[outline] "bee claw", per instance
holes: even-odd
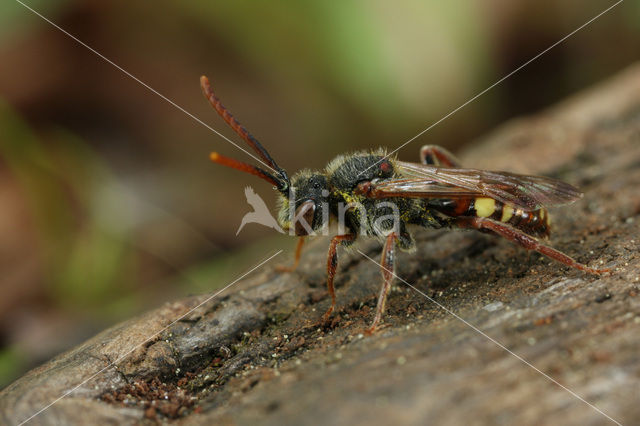
[[[278,272],[285,273],[289,273],[294,272],[296,268],[291,266],[280,265],[276,265],[274,269]]]
[[[329,320],[334,309],[333,306],[330,306],[323,316],[321,321],[326,324]]]
[[[275,270],[282,273],[290,273],[296,270],[300,260],[302,249],[304,242],[304,237],[300,237],[298,241],[295,252],[295,257],[293,265],[289,266],[281,265],[276,265]]]

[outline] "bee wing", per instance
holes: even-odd
[[[506,172],[497,172],[473,169],[449,168],[443,168],[415,163],[401,162],[396,162],[400,173],[406,177],[399,179],[385,180],[373,184],[371,193],[375,198],[396,197],[437,198],[459,198],[473,196],[486,196],[528,211],[536,210],[544,206],[548,207],[570,203],[580,198],[583,194],[570,184],[554,179],[545,177],[522,175]]]

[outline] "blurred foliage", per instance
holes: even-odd
[[[125,266],[126,249],[124,238],[106,232],[103,212],[95,210],[92,198],[99,181],[108,180],[108,173],[88,145],[64,131],[54,131],[49,144],[45,146],[39,138],[31,132],[26,124],[15,115],[5,103],[0,103],[0,131],[4,136],[0,141],[0,156],[29,202],[29,210],[33,216],[44,265],[44,274],[49,277],[47,292],[53,302],[68,310],[81,310],[94,313],[103,309],[115,298],[124,296],[127,292],[128,280],[133,278]]]
[[[0,348],[0,384],[8,384],[19,376],[19,372],[24,370],[28,365],[26,361],[26,356],[15,346],[8,347]]]
[[[39,22],[35,21],[27,14],[25,14],[25,7],[14,1],[0,3],[0,43],[7,42],[28,32],[33,30],[34,26],[40,26]],[[24,1],[25,4],[38,11],[45,16],[49,15],[64,8],[69,3],[65,0],[61,0],[54,3],[46,0],[33,0],[29,1]]]
[[[477,5],[467,2],[410,1],[406,3],[406,9],[399,9],[395,3],[362,1],[342,2],[339,7],[327,1],[295,2],[281,0],[270,2],[241,1],[230,3],[200,2],[187,2],[184,9],[203,25],[213,27],[228,46],[247,55],[254,65],[271,64],[269,72],[283,76],[300,73],[330,86],[336,91],[352,99],[355,107],[376,119],[397,115],[401,118],[424,118],[421,107],[445,101],[457,90],[463,92],[470,78],[486,78],[488,53],[487,38],[479,26]],[[456,73],[463,58],[474,64],[473,74],[450,75],[438,85],[424,84],[429,75],[441,75],[444,68]],[[289,65],[292,59],[297,62],[295,69]],[[425,37],[425,27],[433,36]],[[425,87],[429,90],[428,97],[423,96]],[[446,25],[454,21],[458,25]],[[430,52],[424,56],[418,52]]]
[[[242,215],[248,211],[242,189],[251,184],[267,200],[272,198],[269,185],[207,163],[207,153],[214,149],[246,161],[244,154],[16,2],[0,3],[0,266],[2,270],[0,316],[0,387],[25,370],[111,323],[181,295],[210,291],[226,284],[279,248],[291,252],[295,242],[251,224],[234,236]],[[508,0],[468,1],[347,1],[343,2],[235,1],[138,2],[81,0],[51,2],[32,0],[24,2],[217,130],[237,140],[199,94],[198,76],[207,73],[224,102],[290,172],[304,167],[319,168],[340,152],[377,146],[397,147],[611,5],[611,1],[520,2]],[[512,116],[534,112],[619,70],[637,59],[640,7],[637,2],[625,2],[443,122],[399,152],[404,159],[416,159],[420,144],[436,143],[457,149]],[[274,259],[274,263],[288,263],[286,254]]]

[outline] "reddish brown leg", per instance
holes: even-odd
[[[569,256],[549,246],[540,243],[539,241],[525,233],[510,226],[487,218],[469,217],[461,217],[456,223],[463,227],[479,229],[487,229],[527,249],[536,251],[552,259],[571,267],[593,274],[601,274],[611,271],[608,269],[594,269],[578,262]]]
[[[391,288],[395,273],[395,247],[398,236],[394,231],[388,235],[383,248],[381,261],[382,269],[383,283],[379,295],[374,319],[370,327],[366,331],[367,335],[373,333],[381,320],[384,312],[388,294]]]
[[[420,156],[422,164],[432,165],[442,167],[459,168],[460,164],[456,157],[446,149],[436,145],[424,145],[420,151]]]
[[[294,272],[297,267],[299,263],[305,239],[305,237],[299,237],[296,247],[295,253],[295,257],[294,262],[292,266],[286,266],[280,265],[276,266],[276,269],[281,272]]]
[[[334,310],[336,303],[336,297],[334,287],[334,279],[338,261],[337,252],[337,248],[338,244],[344,241],[352,241],[356,238],[355,234],[346,234],[333,237],[331,241],[328,253],[327,266],[327,286],[329,294],[331,297],[331,305],[324,315],[322,320],[326,322]]]

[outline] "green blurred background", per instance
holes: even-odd
[[[268,201],[273,199],[267,183],[207,162],[211,149],[247,161],[241,152],[13,0],[0,3],[0,388],[32,367],[113,323],[185,294],[208,292],[226,283],[280,247],[291,251],[294,242],[255,224],[234,235],[243,214],[249,211],[242,189],[249,184]],[[207,73],[223,102],[268,148],[279,163],[291,172],[303,167],[320,168],[335,155],[350,150],[380,146],[397,147],[612,4],[608,1],[538,1],[491,0],[477,1],[208,1],[158,2],[78,0],[24,0],[35,9],[225,135],[237,140],[200,94],[199,76]],[[636,60],[640,51],[640,8],[637,2],[626,1],[400,151],[401,158],[416,161],[421,144],[437,143],[455,150],[508,118],[537,111],[618,71]]]

